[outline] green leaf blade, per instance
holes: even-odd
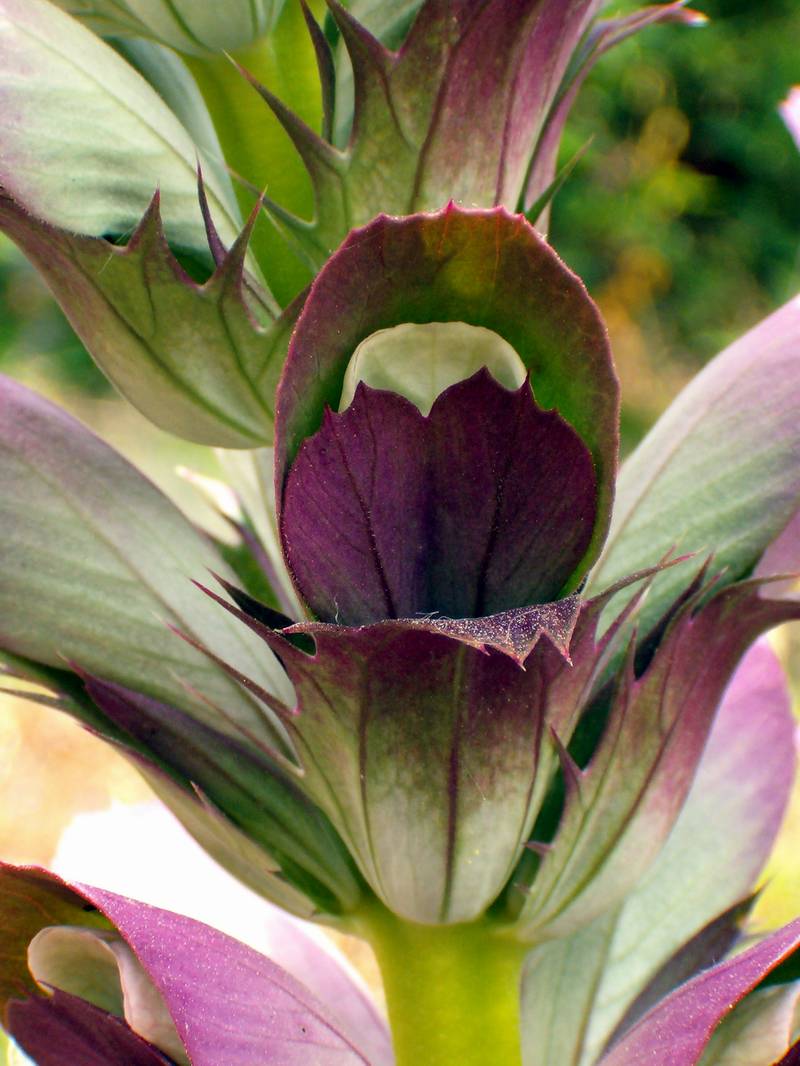
[[[590,580],[594,591],[611,585],[621,575],[651,563],[676,545],[680,553],[697,552],[699,557],[656,577],[640,622],[643,632],[662,615],[700,568],[706,556],[713,553],[713,572],[725,571],[725,583],[748,574],[800,506],[800,298],[795,298],[725,350],[698,375],[676,400],[623,467],[618,481],[614,516],[604,553]]]
[[[225,569],[215,551],[165,497],[123,459],[73,419],[7,378],[0,383],[0,523],[4,531],[0,554],[0,645],[11,654],[63,670],[70,659],[96,674],[165,699],[202,718],[211,713],[200,697],[186,689],[186,683],[226,709],[229,715],[275,743],[277,733],[253,703],[215,665],[165,628],[168,621],[215,649],[269,689],[291,700],[291,691],[280,668],[257,642],[228,620],[191,583],[191,577],[204,578],[210,568]]]

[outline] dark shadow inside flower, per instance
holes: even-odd
[[[339,415],[327,409],[321,428],[304,442],[290,470],[284,492],[280,525],[286,558],[302,596],[320,620],[345,625],[363,625],[386,619],[438,615],[454,618],[475,618],[555,600],[563,592],[585,555],[593,533],[597,511],[597,483],[591,454],[576,432],[557,412],[538,407],[527,379],[518,390],[506,389],[484,369],[443,391],[426,417],[406,398],[359,383],[352,404]]]

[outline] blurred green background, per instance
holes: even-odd
[[[706,27],[691,29],[668,25],[650,27],[602,59],[580,97],[565,139],[564,158],[593,136],[589,150],[555,204],[551,236],[560,253],[584,279],[607,316],[626,389],[625,442],[630,446],[653,420],[680,383],[719,350],[800,289],[800,157],[775,108],[792,84],[800,81],[800,4],[793,0],[702,0],[691,5],[711,18]]]
[[[589,149],[555,204],[550,238],[569,265],[583,277],[607,319],[624,389],[624,446],[629,449],[702,363],[800,289],[800,156],[775,109],[793,83],[800,83],[800,2],[793,0],[700,0],[694,6],[712,19],[703,29],[652,27],[604,58],[584,88],[566,133],[563,154],[565,161],[592,137]],[[58,397],[172,492],[178,483],[171,472],[176,461],[203,467],[208,459],[151,428],[134,412],[117,402],[31,269],[8,243],[0,240],[0,369]],[[45,861],[73,810],[107,804],[111,796],[138,800],[146,793],[118,758],[51,712],[18,703],[0,718],[0,743],[11,756],[0,762],[0,854],[19,861]],[[800,800],[798,796],[772,870],[772,882],[760,905],[764,921],[778,921],[800,911]],[[798,678],[796,639],[784,632],[777,639]]]

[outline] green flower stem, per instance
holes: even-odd
[[[519,993],[522,965],[527,949],[522,945],[497,937],[486,923],[451,926],[425,926],[405,922],[384,911],[370,916],[365,933],[374,949],[383,979],[398,1066],[521,1066]]]
[[[288,136],[260,97],[225,54],[206,57],[184,56],[209,109],[227,162],[234,171],[288,209],[305,218],[313,217],[314,203],[310,179]],[[287,3],[272,34],[233,53],[232,57],[316,129],[321,123],[321,96],[315,57],[299,3]],[[308,268],[287,247],[285,240],[265,218],[257,225],[251,247],[269,285],[279,302],[284,305],[311,280]],[[252,192],[234,179],[239,205],[246,218],[255,202]]]

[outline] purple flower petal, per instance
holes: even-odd
[[[39,930],[50,925],[97,925],[115,928],[132,949],[165,1003],[194,1066],[257,1066],[274,1062],[289,1066],[367,1066],[370,1061],[326,1010],[303,985],[252,949],[197,921],[84,885],[68,886],[47,871],[0,866],[0,1000],[10,1012],[7,1001],[42,993],[27,971],[26,954],[28,943]]]
[[[781,104],[779,109],[782,117],[798,148],[800,148],[800,86],[795,86],[790,91],[787,97]]]
[[[8,1030],[23,1050],[39,1066],[155,1066],[169,1066],[171,1060],[131,1030],[124,1021],[81,999],[58,990],[51,996],[36,995],[23,1000],[12,1000],[8,1008]]]
[[[652,1011],[600,1061],[600,1066],[696,1066],[716,1027],[741,999],[760,984],[769,973],[800,949],[800,919],[767,938],[748,951],[700,975],[677,990]]]
[[[303,442],[321,427],[326,406],[338,410],[347,366],[358,344],[379,330],[406,323],[457,321],[491,330],[509,343],[528,370],[537,403],[546,408],[555,407],[588,448],[594,464],[598,495],[595,527],[578,575],[595,559],[607,529],[616,463],[618,392],[604,327],[584,288],[522,217],[512,217],[504,211],[465,211],[451,206],[436,215],[416,215],[402,219],[380,217],[360,231],[354,231],[316,279],[293,336],[277,398],[276,431],[276,497],[281,510],[287,476]]]
[[[441,393],[427,419],[405,398],[359,385],[353,402],[341,416],[328,412],[319,432],[304,443],[286,481],[281,527],[288,564],[307,603],[322,620],[359,626],[383,619],[439,613],[457,618],[476,617],[555,599],[587,551],[595,521],[595,480],[591,457],[576,433],[555,412],[544,412],[536,406],[526,381],[516,393],[501,387],[485,370]]]

